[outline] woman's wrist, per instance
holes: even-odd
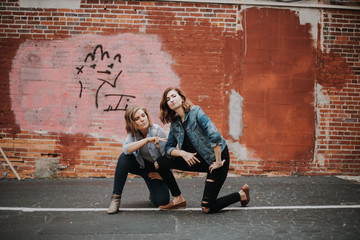
[[[180,150],[180,156],[183,157],[184,157],[187,152],[183,150]]]

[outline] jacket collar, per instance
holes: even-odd
[[[189,111],[185,113],[184,122],[185,123],[189,117],[190,109]],[[177,115],[177,120],[175,121],[179,124],[182,124],[181,119],[179,115]]]

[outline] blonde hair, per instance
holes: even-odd
[[[167,102],[167,95],[170,91],[175,90],[180,95],[183,100],[182,106],[185,112],[188,112],[193,105],[193,103],[188,99],[187,99],[186,95],[181,89],[173,87],[169,87],[164,91],[160,105],[160,119],[164,124],[173,122],[175,121],[177,116],[175,111],[170,109]]]
[[[130,133],[132,137],[134,137],[136,132],[138,129],[136,125],[134,117],[135,113],[139,110],[142,110],[146,115],[148,119],[149,125],[151,128],[153,125],[150,118],[150,117],[146,108],[144,107],[136,106],[132,106],[128,108],[127,108],[124,116],[125,118],[126,129],[127,133]]]

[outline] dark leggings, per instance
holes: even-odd
[[[214,213],[232,204],[240,201],[240,196],[238,192],[233,193],[219,198],[217,198],[221,188],[226,179],[229,167],[229,154],[227,146],[222,152],[221,159],[225,161],[224,165],[220,168],[214,170],[210,174],[209,168],[209,164],[202,159],[200,163],[196,163],[194,166],[189,166],[182,157],[176,157],[170,159],[166,157],[162,157],[157,160],[159,167],[158,171],[163,179],[168,185],[171,192],[172,196],[179,196],[181,192],[173,175],[168,169],[177,169],[186,171],[199,172],[207,172],[207,177],[205,183],[204,191],[201,206],[207,208],[208,208],[210,213]]]
[[[168,204],[170,200],[169,191],[168,187],[164,181],[160,180],[154,180],[149,178],[148,175],[149,172],[156,172],[153,163],[145,161],[145,168],[141,169],[133,154],[129,155],[122,153],[119,158],[117,164],[115,172],[115,177],[114,181],[113,194],[117,194],[121,195],[125,184],[127,179],[128,173],[139,175],[144,179],[146,183],[150,193],[151,200],[157,208],[160,205],[164,205]]]

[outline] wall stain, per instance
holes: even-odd
[[[13,136],[15,139],[15,134],[20,133],[20,126],[16,122],[14,113],[11,110],[10,85],[10,74],[13,62],[13,58],[15,57],[18,47],[25,41],[22,39],[8,39],[2,38],[4,39],[0,39],[0,65],[2,66],[0,69],[0,103],[1,101],[0,108],[0,127],[8,130]]]
[[[74,165],[81,162],[80,155],[81,150],[85,149],[89,146],[93,145],[95,143],[87,139],[87,137],[91,137],[81,134],[59,134],[59,138],[57,141],[57,153],[60,153],[62,157],[59,160],[61,165],[67,165],[70,167],[74,167]]]
[[[354,78],[354,75],[349,65],[345,59],[337,54],[330,51],[329,53],[323,52],[319,50],[318,52],[317,73],[317,80],[319,84],[326,88],[331,87],[335,87],[333,88],[339,89],[343,88],[350,78]],[[338,73],[342,73],[341,75]]]

